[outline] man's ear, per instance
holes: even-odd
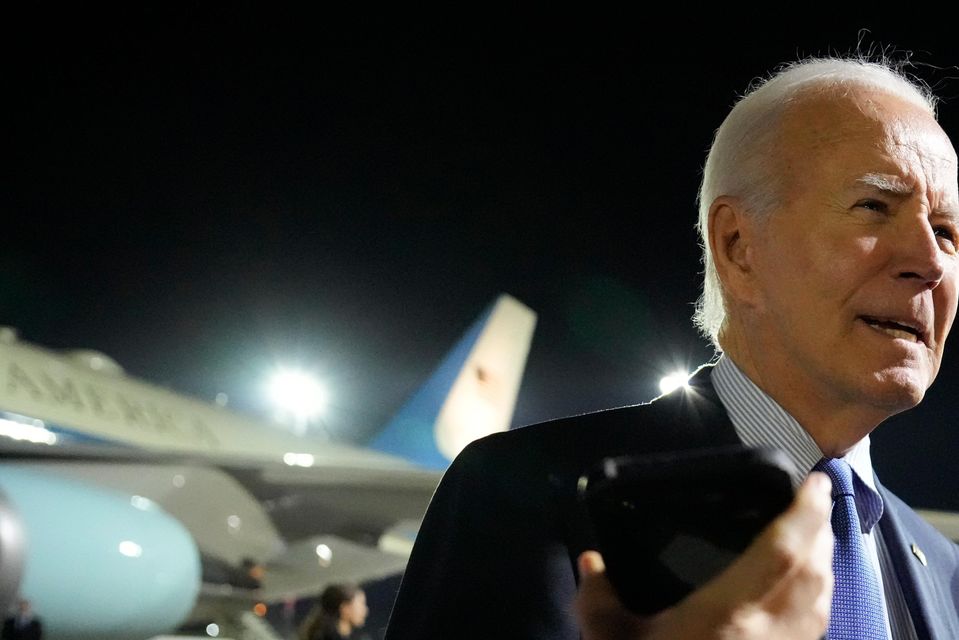
[[[720,196],[712,203],[709,213],[709,240],[712,257],[727,298],[749,305],[755,302],[756,285],[755,280],[755,246],[757,226],[756,221],[746,210],[739,198],[728,196]]]

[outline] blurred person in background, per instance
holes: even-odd
[[[333,584],[324,589],[317,604],[301,625],[299,636],[300,640],[369,640],[369,636],[361,630],[364,625],[369,612],[364,591],[354,585],[344,584]]]
[[[39,640],[42,636],[42,628],[40,620],[33,612],[30,601],[22,598],[18,603],[16,613],[5,620],[1,634],[2,640]]]

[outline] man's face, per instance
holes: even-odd
[[[778,209],[760,226],[750,252],[755,264],[756,304],[744,339],[752,344],[750,357],[763,361],[761,375],[776,375],[801,402],[818,404],[824,411],[864,411],[881,419],[918,404],[939,370],[944,344],[956,313],[959,234],[956,154],[946,135],[932,118],[910,104],[887,95],[862,91],[850,98],[810,98],[792,107],[784,122],[778,168],[785,177]]]

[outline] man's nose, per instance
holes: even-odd
[[[901,257],[897,277],[917,280],[924,283],[931,289],[936,287],[942,279],[946,269],[944,253],[940,245],[936,232],[928,218],[922,216],[912,220],[897,231],[896,243]]]

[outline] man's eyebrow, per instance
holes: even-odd
[[[870,173],[862,176],[856,180],[856,184],[874,187],[887,194],[898,197],[908,197],[914,193],[914,188],[910,186],[900,178],[882,174],[874,173]]]
[[[864,175],[856,180],[854,184],[873,187],[890,196],[900,198],[906,198],[914,194],[914,188],[910,186],[902,179],[898,177],[875,173],[870,173]],[[959,207],[954,203],[948,203],[936,209],[933,214],[950,219],[954,224],[959,224]]]
[[[934,215],[948,219],[953,224],[959,225],[959,208],[951,205],[934,212]]]

